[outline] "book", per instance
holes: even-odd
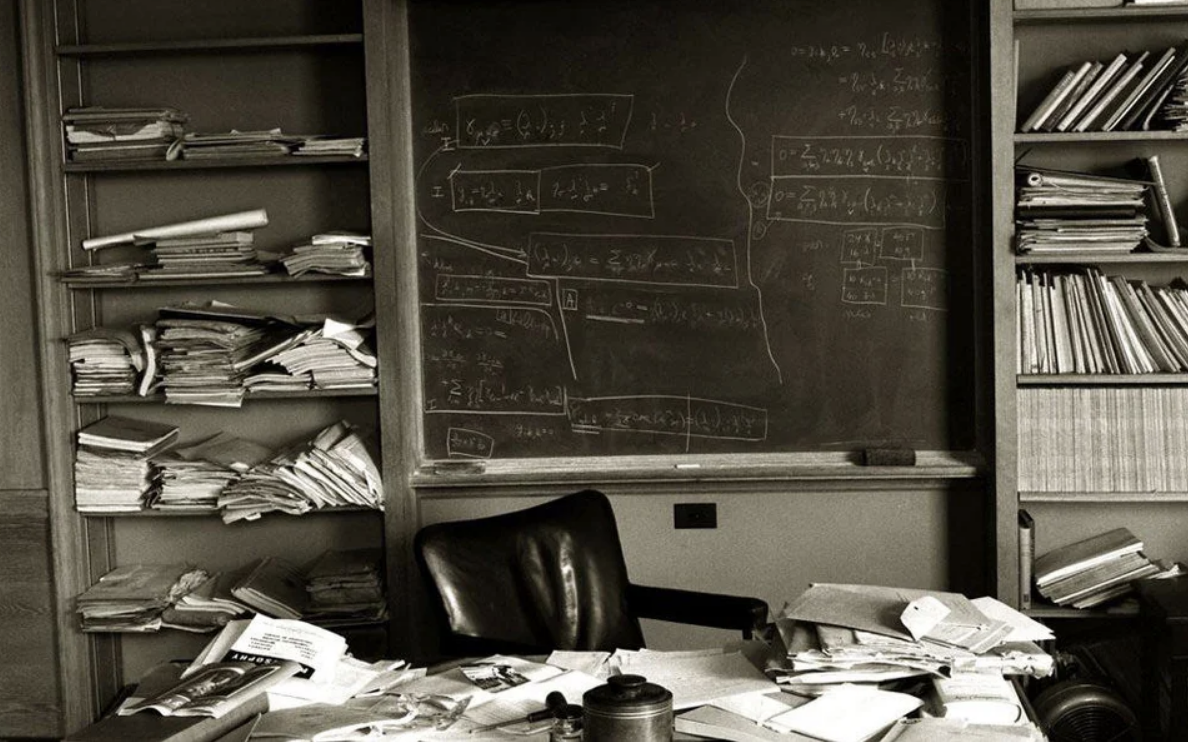
[[[1068,131],[1100,96],[1107,87],[1124,68],[1127,60],[1125,53],[1120,53],[1103,68],[1093,80],[1091,84],[1069,109],[1056,126],[1056,131]]]
[[[1032,607],[1032,566],[1035,554],[1034,548],[1035,524],[1033,516],[1026,509],[1020,509],[1018,513],[1019,571],[1020,608],[1025,610]]]
[[[1072,128],[1073,131],[1082,132],[1100,128],[1124,92],[1128,90],[1143,68],[1150,51],[1144,51],[1128,57],[1128,62],[1123,72],[1118,75],[1116,80],[1103,92],[1097,101]]]
[[[1074,573],[1108,561],[1124,554],[1141,551],[1144,543],[1125,527],[1119,527],[1051,550],[1037,557],[1034,566],[1036,584],[1042,586]]]
[[[1064,119],[1073,106],[1077,104],[1105,67],[1102,62],[1094,61],[1084,75],[1080,76],[1069,92],[1046,119],[1040,129],[1046,132],[1058,130],[1058,126]]]
[[[176,442],[179,431],[178,427],[171,424],[135,419],[114,415],[108,415],[78,431],[77,439],[80,445],[113,450],[132,452],[147,457],[164,450]]]
[[[1153,82],[1147,90],[1136,102],[1131,111],[1119,124],[1119,130],[1132,130],[1149,128],[1148,122],[1177,83],[1188,65],[1188,44],[1177,50],[1175,58]]]
[[[268,689],[297,674],[302,668],[296,661],[287,660],[272,664],[260,664],[249,661],[233,661],[213,663],[200,668],[160,694],[146,698],[121,708],[117,714],[124,716],[147,711],[154,711],[164,716],[206,716],[218,718],[245,704],[255,696],[264,696]]]
[[[1065,71],[1064,73],[1026,119],[1020,127],[1020,132],[1027,132],[1040,129],[1077,83],[1088,71],[1092,65],[1088,60],[1078,65]]]
[[[1159,155],[1151,154],[1146,157],[1146,162],[1153,186],[1152,191],[1157,208],[1163,222],[1168,246],[1179,247],[1181,242],[1178,224],[1170,196],[1163,173]]]
[[[1142,75],[1137,78],[1135,84],[1121,100],[1119,104],[1101,126],[1104,131],[1112,131],[1118,128],[1121,121],[1129,114],[1131,109],[1163,72],[1171,66],[1177,51],[1176,47],[1172,46],[1167,48],[1162,54]]]
[[[890,728],[895,722],[919,708],[923,702],[916,696],[905,693],[858,686],[841,686],[803,705],[769,718],[764,724],[780,731],[800,733],[825,742],[863,742],[877,738],[880,733]]]
[[[270,556],[258,559],[240,581],[232,587],[231,594],[238,600],[271,617],[287,619],[298,619],[302,616],[309,599],[304,576],[295,565],[280,557]]]

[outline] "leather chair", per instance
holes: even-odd
[[[636,585],[629,580],[613,510],[607,496],[595,490],[583,490],[534,507],[485,518],[432,524],[419,530],[414,539],[415,554],[439,622],[442,655],[456,657],[501,654],[544,654],[554,650],[593,650],[638,649],[644,646],[640,618],[736,630],[746,639],[767,624],[768,605],[756,598]]]

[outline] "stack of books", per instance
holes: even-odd
[[[1151,286],[1145,280],[1103,275],[1099,269],[1092,267],[1067,271],[1022,269],[1017,276],[1018,370],[1020,374],[1076,373],[1111,374],[1177,373],[1188,370],[1188,285],[1179,280],[1168,286]]]
[[[143,160],[171,160],[177,157],[188,116],[174,108],[109,108],[90,106],[69,108],[62,117],[69,159],[80,162]]]
[[[328,135],[309,135],[302,138],[300,142],[293,151],[293,155],[314,156],[339,156],[362,157],[366,152],[366,145],[367,141],[365,137],[336,137]]]
[[[77,435],[77,449],[74,467],[76,508],[79,512],[90,513],[134,512],[144,509],[159,487],[158,469],[151,460],[177,443],[178,427],[168,424],[109,415],[81,429]]]
[[[253,609],[233,596],[232,589],[246,574],[246,569],[215,572],[163,611],[161,615],[162,628],[171,628],[198,633],[205,633],[220,629],[232,620],[249,614]]]
[[[380,621],[388,615],[383,586],[383,552],[377,548],[354,549],[331,549],[324,552],[306,569],[306,589],[310,597],[304,613],[305,620],[323,627],[346,626],[363,622]]]
[[[145,369],[145,352],[139,339],[129,330],[97,327],[74,333],[67,337],[68,355],[72,373],[72,393],[79,397],[102,395],[130,395],[136,393],[140,375]]]
[[[279,259],[287,272],[293,276],[299,276],[309,272],[347,276],[367,276],[369,268],[369,263],[364,251],[371,246],[371,236],[348,232],[332,232],[312,235],[309,244],[295,246],[289,254]]]
[[[324,428],[312,439],[287,448],[268,461],[251,469],[238,480],[225,488],[218,499],[223,521],[253,520],[268,512],[282,512],[297,515],[319,508],[352,506],[383,509],[383,491],[370,436],[365,436],[350,423],[343,421]]]
[[[1070,606],[1080,609],[1098,606],[1132,593],[1135,580],[1170,575],[1169,570],[1143,553],[1144,543],[1126,528],[1119,527],[1052,550],[1037,557],[1032,565],[1036,588],[1043,597],[1060,606]],[[1171,570],[1178,573],[1178,565]]]
[[[1118,53],[1113,59],[1080,61],[1063,70],[1039,103],[1020,124],[1019,132],[1071,132],[1149,130],[1162,127],[1161,113],[1188,68],[1188,46],[1182,48],[1170,47],[1166,49]]]
[[[232,130],[228,132],[210,133],[190,132],[185,135],[182,152],[184,159],[190,160],[231,158],[287,156],[301,139],[286,135],[278,128],[273,129],[246,131]]]
[[[88,632],[151,632],[162,628],[162,612],[207,579],[208,573],[185,563],[157,564],[138,564],[119,567],[102,576],[99,581],[76,597],[76,611],[80,616],[81,630]]]
[[[1072,252],[1091,252],[1095,254],[1130,253],[1148,237],[1146,207],[1151,181],[1082,173],[1033,168],[1020,168],[1017,173],[1016,221],[1016,250],[1022,254],[1045,255]]]
[[[143,280],[184,280],[208,277],[233,277],[263,275],[269,272],[269,266],[261,262],[254,247],[254,234],[252,230],[225,231],[170,238],[161,238],[151,242],[151,251],[156,264],[139,270],[139,278]]]

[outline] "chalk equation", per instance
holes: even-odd
[[[528,254],[528,275],[532,277],[560,277],[602,281],[691,286],[737,286],[737,259],[732,240],[673,235],[587,234],[534,232],[530,234]]]
[[[455,169],[449,176],[452,210],[456,212],[474,212],[478,211],[536,215],[552,212],[572,212],[651,219],[654,215],[651,170],[645,166],[636,164],[593,163],[551,167],[534,170],[477,170]]]
[[[778,135],[772,137],[772,174],[778,176],[815,175],[826,176],[865,175],[940,180],[966,180],[969,164],[964,140],[927,136],[911,136],[889,137],[869,136],[805,137]]]
[[[631,95],[611,94],[563,94],[517,95],[476,94],[455,97],[457,143],[460,148],[467,149],[561,146],[580,146],[622,148],[632,115],[633,99]]]
[[[594,433],[616,432],[625,433],[641,433],[726,440],[761,441],[767,438],[768,416],[766,409],[716,400],[664,395],[631,395],[569,399],[569,417],[574,429]]]

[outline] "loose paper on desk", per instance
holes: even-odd
[[[649,681],[665,688],[673,694],[673,709],[680,710],[706,704],[717,699],[742,693],[775,691],[779,687],[739,652],[690,653],[646,651],[616,654],[620,673],[641,675]]]
[[[969,724],[963,721],[931,717],[900,719],[879,742],[1015,742],[1025,740],[1032,742],[1042,742],[1046,737],[1032,724],[1008,725],[985,725]]]
[[[898,720],[921,706],[922,700],[910,694],[856,686],[843,686],[829,692],[806,704],[769,719],[765,726],[781,731],[798,732],[826,742],[866,742],[890,727]]]

